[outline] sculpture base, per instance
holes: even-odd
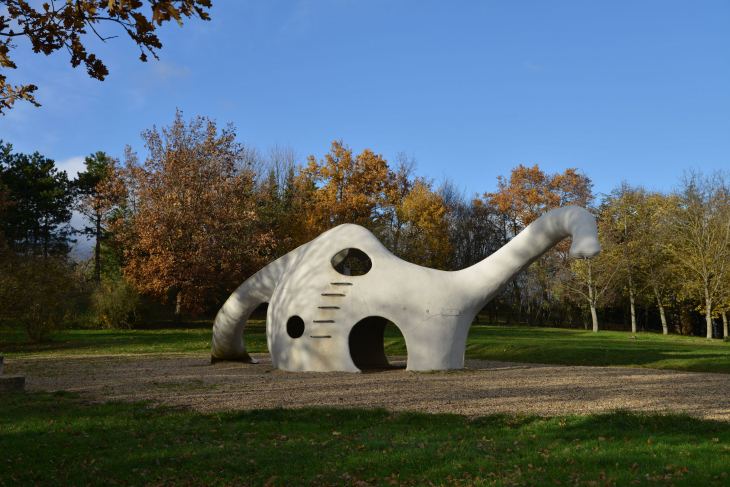
[[[0,376],[0,393],[13,392],[19,392],[25,390],[25,376]]]

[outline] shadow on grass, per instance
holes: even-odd
[[[497,485],[556,485],[555,481],[584,485],[632,485],[726,485],[730,444],[730,424],[695,419],[684,415],[614,413],[583,416],[554,417],[493,415],[472,420],[455,415],[406,412],[394,414],[382,409],[278,409],[200,414],[166,408],[150,408],[144,404],[91,404],[70,393],[21,393],[0,397],[0,441],[12,440],[13,447],[0,452],[4,467],[0,474],[0,482],[30,485],[39,477],[60,485],[103,484],[207,485],[212,483],[258,485],[288,485],[357,484],[358,478],[370,485],[452,483],[456,479],[469,486],[480,477]]]

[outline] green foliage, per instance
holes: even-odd
[[[15,249],[24,253],[31,252],[42,256],[67,254],[72,241],[69,237],[71,229],[68,225],[72,215],[73,189],[65,171],[59,171],[52,159],[48,159],[37,152],[29,156],[25,154],[12,154],[12,144],[3,145],[0,139],[0,184],[4,184],[9,191],[11,205],[6,210],[5,220],[3,232],[8,240],[14,244]]]
[[[139,320],[139,309],[141,305],[141,300],[136,288],[133,284],[121,279],[106,279],[96,286],[91,296],[91,312],[93,321],[100,327],[115,329],[132,329]]]
[[[730,336],[725,336],[723,340],[724,342],[729,343],[730,343]]]
[[[34,485],[40,477],[48,485],[427,485],[561,485],[726,485],[730,471],[730,425],[673,414],[638,414],[622,411],[592,415],[551,417],[497,415],[471,419],[454,415],[405,412],[396,414],[380,409],[273,409],[202,414],[141,404],[117,403],[93,404],[73,394],[60,391],[56,393],[22,393],[0,396],[0,442],[12,441],[12,448],[0,448],[0,484]]]

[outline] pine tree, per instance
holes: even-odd
[[[25,154],[12,154],[12,144],[3,144],[0,140],[0,181],[9,189],[11,205],[5,219],[4,232],[15,251],[46,256],[66,254],[70,249],[70,244],[74,242],[70,237],[72,230],[70,223],[72,214],[73,196],[72,186],[65,171],[60,171],[52,159],[48,159],[36,152],[30,156]]]

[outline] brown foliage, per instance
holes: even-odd
[[[128,146],[123,165],[113,165],[110,187],[106,190],[116,198],[116,210],[107,221],[123,254],[123,273],[143,292],[164,300],[170,292],[177,294],[178,311],[200,312],[205,308],[204,303],[222,289],[231,290],[253,271],[260,267],[272,242],[271,234],[258,232],[254,200],[252,196],[253,174],[239,166],[243,147],[234,141],[235,133],[230,125],[219,134],[214,121],[199,117],[185,124],[178,110],[174,123],[169,128],[147,130],[141,133],[150,154],[142,165]]]
[[[148,52],[157,58],[155,51],[163,46],[154,32],[163,22],[174,19],[181,26],[183,17],[198,17],[205,21],[210,19],[205,9],[211,8],[211,0],[150,0],[151,15],[147,17],[142,11],[145,3],[141,0],[91,0],[44,3],[40,9],[33,8],[27,0],[2,0],[0,4],[7,8],[7,16],[0,14],[0,39],[0,62],[0,67],[16,69],[16,65],[9,57],[9,51],[16,46],[10,42],[16,37],[25,37],[30,41],[34,52],[48,55],[55,51],[65,48],[71,57],[71,66],[76,67],[83,63],[90,77],[103,81],[109,70],[94,53],[88,53],[81,39],[90,30],[103,41],[117,36],[103,37],[97,29],[103,24],[117,24],[140,48],[142,62],[146,61]],[[38,106],[33,94],[37,89],[36,85],[13,86],[6,83],[6,77],[0,73],[0,113],[9,108],[19,99],[24,99]]]

